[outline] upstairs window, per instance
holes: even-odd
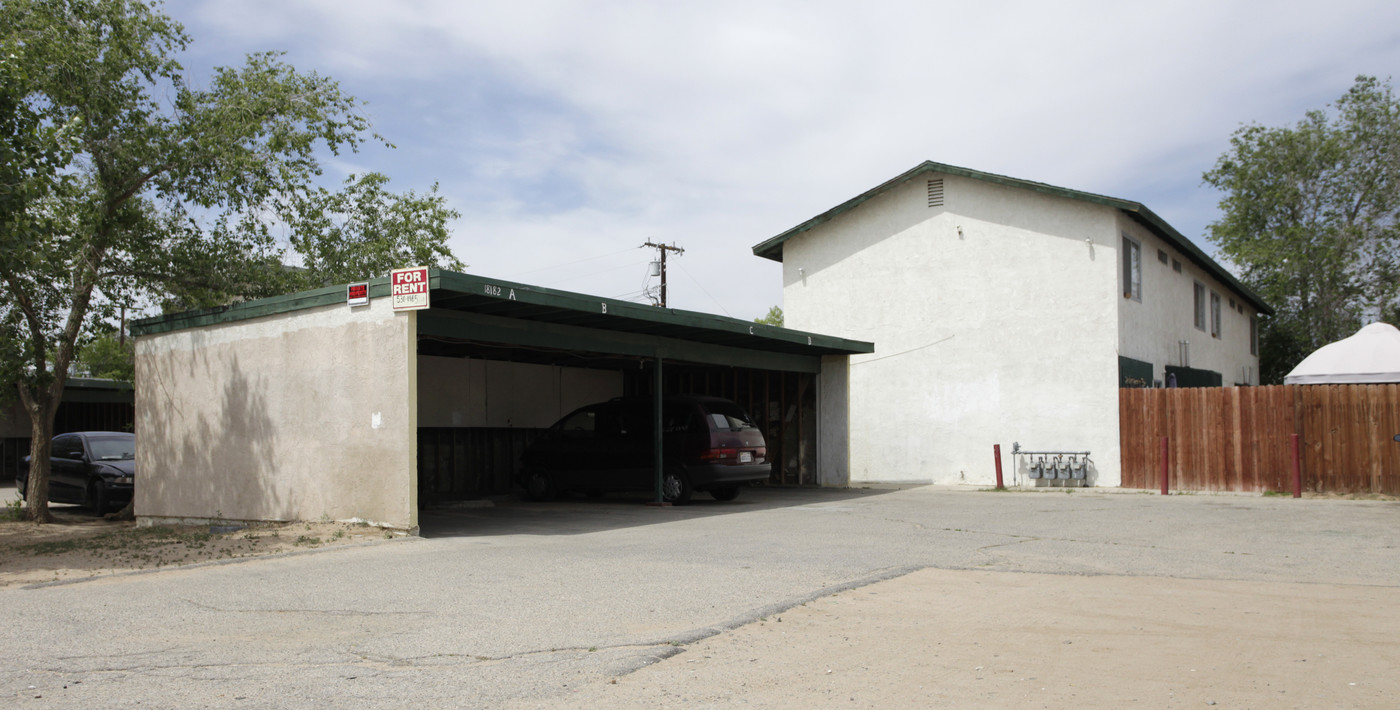
[[[1258,321],[1256,317],[1250,317],[1249,323],[1250,355],[1258,356]]]
[[[1123,246],[1123,266],[1122,281],[1124,297],[1140,302],[1142,298],[1141,267],[1141,248],[1139,244],[1125,235],[1122,240]]]
[[[1206,299],[1205,295],[1206,291],[1204,285],[1199,282],[1194,282],[1194,324],[1196,329],[1204,331],[1206,328]]]
[[[1211,333],[1212,337],[1217,338],[1221,337],[1222,326],[1221,322],[1222,318],[1221,313],[1221,298],[1219,294],[1212,291],[1210,295],[1211,323]]]

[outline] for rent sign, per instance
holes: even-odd
[[[394,311],[425,309],[429,307],[429,284],[428,267],[415,267],[404,269],[399,269],[391,272],[391,293]]]

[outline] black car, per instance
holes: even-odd
[[[131,433],[98,431],[62,434],[54,438],[52,444],[49,484],[49,498],[51,502],[73,503],[87,506],[100,516],[113,509],[118,509],[131,500],[133,493],[135,438]],[[25,457],[16,477],[18,490],[22,496],[27,496],[27,480],[30,457]]]
[[[616,491],[651,491],[655,490],[654,436],[655,400],[641,397],[616,399],[579,408],[553,425],[524,451],[520,481],[530,499],[542,500],[559,493],[578,492],[593,495]],[[687,502],[695,491],[704,491],[720,501],[736,499],[741,485],[768,480],[770,473],[764,437],[741,407],[732,401],[711,396],[665,396],[662,407],[663,461],[662,498],[677,505]]]

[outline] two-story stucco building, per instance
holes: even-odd
[[[782,262],[786,325],[876,343],[876,353],[851,357],[849,374],[850,482],[990,483],[993,475],[993,447],[1090,452],[1089,481],[1095,485],[1119,485],[1118,391],[1120,386],[1257,384],[1257,315],[1271,312],[1263,301],[1158,216],[1139,203],[926,161],[909,171],[754,247],[755,254]]]

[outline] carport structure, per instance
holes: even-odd
[[[846,402],[848,357],[873,351],[872,344],[692,312],[660,308],[440,270],[429,270],[430,308],[394,312],[388,278],[371,280],[369,305],[349,307],[344,286],[142,320],[132,328],[137,338],[136,417],[139,477],[135,510],[140,520],[362,520],[394,528],[416,529],[419,505],[509,492],[520,451],[536,433],[576,407],[622,395],[668,393],[714,394],[737,400],[749,410],[768,438],[775,483],[838,486],[849,481]]]

